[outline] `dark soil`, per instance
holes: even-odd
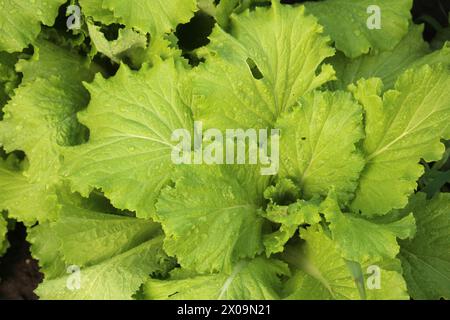
[[[5,255],[0,260],[0,299],[28,300],[37,298],[33,291],[42,279],[42,275],[39,271],[37,261],[31,258],[31,255],[29,249],[30,245],[26,241],[26,229],[23,225],[18,223],[13,231],[10,231],[8,235],[8,239],[10,243],[10,247]]]

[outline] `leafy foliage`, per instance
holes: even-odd
[[[0,256],[8,249],[6,234],[16,221],[25,223],[33,257],[37,260],[44,279],[35,292],[42,299],[450,299],[450,205],[449,188],[450,90],[449,42],[443,43],[441,33],[432,46],[422,39],[423,27],[410,21],[412,1],[364,0],[327,0],[288,5],[276,0],[135,0],[78,0],[82,15],[80,29],[66,30],[65,1],[47,0],[0,0],[2,10],[0,51]],[[205,130],[250,129],[279,129],[279,169],[274,176],[261,175],[261,164],[175,164],[170,157],[177,144],[172,137],[176,129],[184,129],[192,143],[199,138],[195,123],[202,122]],[[211,32],[204,46],[187,49],[179,43],[191,19],[211,19],[215,27],[197,32],[199,37]],[[382,11],[381,29],[367,29],[368,7],[376,4]],[[199,149],[183,150],[195,158]]]

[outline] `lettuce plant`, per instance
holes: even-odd
[[[88,0],[66,3],[60,0],[3,0],[0,43],[0,146],[0,255],[7,251],[7,221],[20,221],[28,227],[27,240],[45,278],[35,291],[43,299],[450,299],[450,198],[448,192],[450,121],[450,46],[446,43],[434,51],[422,38],[423,26],[411,22],[412,0],[330,0],[292,4],[261,0],[144,0],[138,1]],[[176,164],[170,159],[174,148],[173,131],[183,129],[195,136],[194,121],[221,132],[233,129],[280,129],[278,174],[261,176],[259,164]],[[177,37],[180,28],[196,18],[214,22],[206,45],[190,50],[181,47]],[[65,16],[66,5],[77,5],[82,15]],[[371,28],[368,21],[379,10],[379,27]],[[77,19],[79,29],[65,23]],[[206,22],[200,31],[209,33]]]

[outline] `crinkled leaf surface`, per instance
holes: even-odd
[[[271,1],[269,0],[224,0],[220,1],[214,9],[210,9],[214,4],[208,6],[208,1],[214,3],[214,0],[202,0],[207,3],[201,8],[207,12],[212,11],[213,12],[209,14],[213,14],[217,22],[222,28],[226,29],[229,24],[230,17],[233,13],[238,14],[248,9],[253,5],[257,5],[259,3],[266,3]],[[203,1],[201,0],[198,2],[200,3]]]
[[[14,67],[17,61],[17,54],[11,54],[4,52],[0,52],[0,120],[3,114],[2,109],[3,107],[13,93],[13,89],[16,88],[20,81],[18,74],[15,71]]]
[[[178,24],[186,23],[193,17],[194,13],[197,9],[195,0],[136,0],[132,1],[114,0],[103,0],[102,8],[107,9],[113,12],[115,17],[122,23],[131,28],[132,27],[144,32],[148,32],[153,36],[157,36],[174,30]]]
[[[83,14],[86,16],[91,17],[95,20],[103,23],[107,25],[118,22],[118,18],[114,17],[114,13],[110,10],[104,7],[104,0],[79,0]]]
[[[23,74],[22,84],[28,83],[39,78],[46,79],[57,76],[66,87],[74,88],[70,90],[78,90],[80,95],[86,96],[85,90],[82,85],[82,81],[92,81],[95,73],[100,70],[95,64],[90,62],[88,59],[81,56],[70,48],[63,47],[55,44],[47,40],[43,37],[39,37],[34,46],[34,54],[30,60],[20,59],[15,69]]]
[[[4,119],[0,124],[0,140],[6,151],[11,152],[15,150],[21,150],[25,152],[30,162],[28,173],[32,182],[38,182],[42,180],[49,180],[57,175],[57,171],[59,159],[60,146],[80,143],[84,137],[84,130],[77,121],[76,112],[87,104],[86,92],[72,91],[57,76],[49,79],[40,78],[30,83],[21,86],[16,90],[13,98],[4,109]]]
[[[26,47],[36,39],[41,29],[41,24],[52,26],[57,15],[59,8],[66,0],[37,0],[33,1],[11,0],[0,0],[0,8],[2,14],[0,18],[0,28],[2,31],[0,34],[0,51],[17,52]]]
[[[411,66],[411,68],[418,68],[428,64],[429,65],[439,64],[443,64],[448,68],[449,68],[450,62],[450,42],[446,42],[442,47],[416,60]]]
[[[38,288],[36,292],[41,299],[48,300],[58,299],[59,300],[126,300],[130,299],[150,273],[155,272],[160,272],[166,269],[159,261],[164,257],[161,248],[163,237],[159,236],[119,255],[113,257],[101,263],[80,269],[80,289],[70,290],[66,282],[70,281],[70,274],[57,278],[44,281]]]
[[[125,61],[132,69],[140,69],[145,62],[151,65],[158,63],[159,60],[165,60],[171,57],[181,57],[181,50],[173,46],[170,40],[169,36],[153,37],[148,42],[147,35],[130,28],[119,29],[117,39],[113,40],[108,40],[100,27],[89,21],[87,24],[91,40],[93,44],[91,55],[94,55],[99,52],[109,58],[113,62],[118,64]]]
[[[357,300],[361,299],[359,291],[355,283],[355,279],[351,273],[346,262],[342,257],[340,251],[336,248],[335,243],[322,232],[311,228],[310,229],[301,231],[301,237],[306,241],[303,247],[298,248],[291,259],[294,264],[299,266],[298,270],[286,284],[284,293],[288,299],[313,300]],[[406,289],[406,285],[401,275],[395,271],[384,269],[380,266],[381,272],[380,289],[366,290],[366,295],[367,299],[409,299]],[[366,262],[361,266],[364,273],[370,263]]]
[[[412,197],[406,211],[413,211],[417,222],[417,234],[413,240],[402,241],[400,255],[405,276],[410,294],[414,299],[431,299],[450,298],[450,195],[446,193],[439,194],[431,200],[426,200],[426,196],[423,192]]]
[[[41,223],[38,227],[28,228],[27,233],[27,240],[31,245],[30,251],[34,259],[38,260],[40,272],[44,274],[46,278],[51,279],[67,276],[66,265],[61,249],[61,239],[55,234],[53,226],[49,223]]]
[[[307,13],[313,14],[325,28],[326,33],[328,33],[335,42],[336,48],[345,53],[348,57],[355,58],[372,50],[381,51],[393,49],[408,31],[409,20],[411,19],[410,11],[412,7],[412,0],[360,0],[356,1],[350,0],[326,0],[328,1],[310,2],[306,3]],[[373,13],[367,13],[369,6],[378,6],[381,14],[381,23],[379,29],[368,29],[368,20]]]
[[[143,281],[152,273],[166,272],[172,265],[172,261],[164,253],[162,249],[163,236],[158,225],[150,221],[104,213],[86,209],[76,202],[65,199],[62,204],[60,217],[58,221],[40,225],[32,229],[30,238],[33,255],[41,261],[40,263],[46,273],[44,282],[40,284],[36,292],[43,299],[129,299],[136,292]],[[75,275],[61,272],[70,266],[77,266],[80,270],[80,289],[69,286]],[[54,265],[49,265],[50,259],[56,259],[57,269]]]
[[[393,88],[398,77],[407,69],[420,67],[426,64],[430,65],[440,63],[444,63],[448,65],[450,60],[450,46],[445,46],[434,52],[431,52],[428,44],[424,41],[422,36],[423,26],[411,25],[408,33],[393,50],[380,52],[371,52],[356,59],[351,59],[347,58],[341,53],[337,53],[330,61],[336,71],[337,81],[330,83],[331,88],[345,89],[350,84],[354,83],[363,78],[368,79],[372,77],[376,77],[382,79],[385,91]]]
[[[171,160],[172,147],[176,144],[171,139],[172,131],[184,128],[192,132],[193,123],[189,107],[183,102],[178,85],[183,70],[171,59],[164,62],[160,62],[152,68],[135,72],[122,65],[116,76],[106,80],[99,75],[92,84],[86,85],[91,95],[91,100],[88,109],[79,114],[80,121],[90,129],[90,137],[88,143],[65,150],[65,174],[72,183],[72,188],[86,195],[94,188],[100,188],[117,208],[137,211],[138,217],[149,217],[154,211],[154,203],[160,189],[169,179],[174,166]]]
[[[257,299],[266,300],[279,299],[279,293],[281,289],[281,282],[278,275],[288,275],[289,271],[286,265],[280,261],[261,258],[256,258],[250,261],[245,260],[238,262],[230,274],[225,274],[221,273],[217,274],[201,275],[190,274],[185,272],[173,272],[171,276],[168,280],[159,280],[153,279],[146,282],[144,286],[145,297],[148,299],[203,300],[250,300]]]
[[[108,41],[105,37],[105,35],[101,32],[100,27],[88,22],[87,22],[90,37],[97,51],[100,52],[109,58],[114,62],[119,63],[123,58],[127,56],[127,52],[135,50],[142,49],[146,48],[147,44],[147,39],[145,35],[128,28],[119,30],[118,38],[116,40]]]
[[[264,243],[266,250],[266,255],[269,256],[274,253],[283,252],[285,245],[299,227],[304,224],[316,224],[320,222],[321,218],[319,214],[319,205],[318,201],[312,201],[298,200],[296,203],[286,206],[271,204],[266,210],[263,215],[265,218],[275,223],[280,224],[280,226],[278,230],[270,234],[264,236]]]
[[[408,34],[404,37],[393,50],[380,52],[370,52],[355,59],[347,58],[343,53],[337,53],[330,61],[336,71],[337,80],[329,85],[335,88],[344,89],[350,84],[355,83],[362,78],[367,79],[374,77],[382,79],[385,90],[393,88],[398,76],[408,68],[418,59],[429,53],[430,50],[428,45],[422,38],[423,26],[412,25],[409,30]]]
[[[64,255],[65,261],[70,264],[75,264],[83,267],[96,264],[110,257],[118,255],[137,246],[153,237],[161,234],[161,229],[159,225],[151,221],[111,214],[98,213],[90,209],[83,208],[81,204],[75,202],[69,198],[62,201],[61,214],[57,222],[51,225],[51,229],[59,239],[63,239],[61,242],[61,249]]]
[[[41,183],[31,183],[29,179],[24,175],[22,168],[17,159],[11,156],[7,161],[0,159],[0,210],[8,210],[9,217],[17,219],[28,225],[32,225],[38,220],[42,221],[56,218],[57,214],[57,200],[54,192],[54,188]]]
[[[358,82],[358,86],[353,86],[352,90],[355,96],[363,105],[366,113],[366,136],[363,147],[367,164],[363,171],[352,207],[356,211],[360,211],[367,216],[382,215],[394,208],[399,209],[404,207],[407,203],[408,197],[416,187],[416,182],[423,172],[423,168],[419,163],[421,158],[427,161],[439,160],[444,152],[444,145],[440,142],[440,138],[449,138],[450,108],[450,70],[439,64],[408,70],[402,75],[397,82],[394,90],[388,91],[381,98],[382,82],[378,79],[372,79]]]
[[[413,299],[449,298],[450,274],[448,215],[450,199],[439,192],[449,173],[443,140],[450,138],[450,92],[449,45],[436,38],[432,53],[421,37],[422,28],[410,23],[411,0],[330,0],[298,5],[282,5],[279,0],[165,0],[82,0],[69,2],[82,6],[83,29],[67,32],[62,14],[54,28],[49,27],[68,4],[57,0],[0,0],[0,113],[0,255],[5,252],[7,223],[24,222],[28,229],[28,240],[46,278],[36,291],[42,299],[280,299],[408,299],[407,286]],[[176,143],[170,138],[175,129],[185,129],[193,135],[193,119],[204,122],[204,128],[233,129],[281,128],[281,168],[277,177],[261,176],[260,166],[201,165],[175,166],[170,156]],[[203,11],[195,18],[215,17],[218,22],[206,47],[182,52],[174,29],[193,18],[198,6]],[[381,7],[381,30],[367,29],[368,5]],[[381,269],[381,288],[370,289],[372,266]],[[421,193],[411,196],[423,171],[419,161],[428,169],[419,181],[420,190],[436,197],[428,201]],[[341,91],[349,84],[354,97]],[[190,67],[182,54],[198,65]],[[339,52],[335,58],[331,40]]]
[[[20,60],[16,68],[23,73],[22,84],[16,89],[12,98],[4,108],[4,117],[0,124],[0,143],[8,153],[17,150],[24,151],[27,157],[28,165],[22,166],[22,170],[2,171],[5,176],[4,193],[6,206],[12,216],[27,223],[37,220],[45,220],[55,216],[55,203],[54,186],[59,183],[60,153],[62,146],[73,145],[84,141],[86,130],[77,122],[76,113],[88,104],[88,93],[82,86],[81,81],[91,79],[93,72],[80,56],[39,38],[36,44],[36,53],[30,60]]]
[[[333,78],[334,73],[330,65],[319,67],[325,58],[333,55],[334,51],[328,45],[328,39],[321,35],[322,28],[313,17],[305,16],[303,7],[295,8],[274,2],[270,8],[257,8],[232,17],[229,34],[217,26],[210,37],[211,42],[202,53],[207,61],[199,65],[193,76],[192,83],[193,107],[196,120],[203,121],[206,127],[223,129],[230,128],[264,128],[273,126],[278,116],[297,102],[298,98]]]
[[[261,236],[263,220],[257,213],[263,204],[262,194],[268,183],[268,176],[260,176],[259,171],[249,166],[184,166],[179,168],[174,187],[167,188],[163,190],[157,204],[157,221],[161,222],[166,236],[164,247],[168,254],[176,256],[181,266],[187,269],[194,270],[200,273],[218,271],[231,272],[234,263],[242,258],[253,257],[263,249]]]
[[[321,206],[321,210],[324,214],[326,219],[329,223],[329,228],[334,242],[339,247],[343,257],[348,260],[362,262],[369,259],[373,260],[392,259],[396,257],[400,249],[397,238],[404,239],[413,237],[415,232],[415,221],[412,213],[396,220],[385,223],[377,223],[349,213],[342,213],[335,196],[331,194]]]
[[[182,52],[179,48],[173,46],[173,41],[170,35],[166,37],[162,37],[152,38],[149,45],[145,48],[137,48],[133,50],[127,52],[127,56],[130,60],[130,63],[134,66],[140,66],[145,63],[152,65],[157,64],[159,60],[166,60],[172,58],[178,59],[182,62],[187,65],[188,64],[181,58]]]
[[[82,86],[82,81],[92,79],[94,72],[90,67],[87,61],[78,55],[45,40],[38,39],[33,57],[29,60],[20,60],[16,67],[23,75],[22,84],[15,92],[15,96],[4,109],[5,114],[4,121],[0,122],[0,132],[1,142],[7,151],[21,150],[25,152],[30,161],[32,174],[45,173],[49,170],[54,172],[54,162],[58,162],[59,146],[71,145],[79,143],[84,139],[84,131],[77,122],[76,112],[86,106],[88,99],[88,93]],[[33,170],[34,166],[46,167],[44,170]]]
[[[285,114],[277,122],[275,126],[281,130],[280,149],[280,177],[288,177],[297,183],[305,197],[310,198],[316,195],[326,195],[332,186],[336,189],[339,199],[343,202],[347,202],[351,199],[356,188],[360,172],[364,166],[363,157],[354,144],[363,138],[363,129],[361,108],[353,99],[350,94],[342,92],[314,92],[301,99],[298,106],[294,108],[293,112]]]

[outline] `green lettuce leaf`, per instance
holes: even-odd
[[[197,8],[195,0],[137,0],[133,1],[111,0],[102,0],[102,8],[113,12],[118,21],[127,26],[141,31],[150,33],[153,36],[159,36],[165,33],[168,33],[174,30],[179,23],[187,23],[193,16]]]
[[[113,62],[119,64],[122,62],[127,63],[132,69],[140,69],[145,62],[151,65],[157,63],[160,59],[165,60],[171,57],[181,58],[181,51],[173,46],[171,42],[165,37],[152,37],[149,43],[146,35],[130,28],[119,29],[117,39],[113,40],[108,40],[105,36],[100,27],[91,22],[87,22],[88,29],[90,38],[93,44],[91,55],[94,56],[99,52],[110,59]]]
[[[230,17],[233,13],[236,14],[240,14],[254,5],[266,3],[270,3],[270,0],[221,0],[215,8],[207,4],[202,7],[205,11],[213,15],[218,23],[222,28],[227,29],[229,25]],[[208,0],[199,0],[199,3],[204,2],[208,3]],[[210,3],[215,1],[213,0],[209,0]]]
[[[162,224],[166,236],[164,247],[167,253],[176,257],[182,267],[199,273],[219,271],[231,272],[234,264],[242,258],[253,257],[263,251],[262,238],[262,231],[263,219],[258,215],[258,211],[263,205],[263,191],[268,185],[268,177],[259,175],[259,171],[249,166],[209,166],[205,165],[192,167],[184,166],[177,168],[177,177],[175,181],[175,187],[168,187],[163,190],[157,204],[157,211],[156,220]]]
[[[344,258],[351,261],[362,262],[368,260],[394,259],[399,252],[400,248],[396,238],[402,239],[413,238],[415,231],[415,222],[412,212],[405,216],[392,219],[385,219],[389,221],[370,221],[353,214],[341,212],[335,195],[332,192],[327,199],[321,205],[321,212],[323,212],[327,221],[331,232],[331,238],[340,249]]]
[[[24,173],[23,167],[26,166],[26,162],[21,164],[15,156],[11,155],[7,160],[0,159],[0,210],[7,210],[9,217],[23,222],[27,225],[32,225],[38,220],[42,221],[56,219],[58,212],[57,202],[54,185],[52,186],[37,182],[32,183]]]
[[[393,49],[408,31],[409,20],[411,19],[410,11],[412,7],[412,0],[360,0],[356,1],[350,0],[327,0],[329,1],[309,2],[306,3],[307,13],[313,14],[325,28],[325,32],[330,35],[334,42],[337,49],[345,53],[345,55],[351,58],[355,58],[370,51],[381,51]],[[371,14],[367,13],[369,6],[378,5],[381,15],[381,22],[380,29],[368,29],[367,22]]]
[[[287,265],[277,260],[270,260],[262,258],[256,258],[252,260],[244,260],[237,263],[231,273],[227,274],[222,273],[205,275],[197,275],[181,270],[172,271],[170,278],[166,280],[160,280],[152,279],[146,282],[144,286],[145,299],[159,300],[163,299],[180,300],[251,300],[255,299],[266,300],[280,299],[279,294],[281,290],[281,283],[279,275],[289,275],[289,270]]]
[[[38,227],[28,228],[27,233],[27,241],[31,244],[30,251],[34,259],[38,260],[39,267],[39,271],[44,274],[45,278],[52,279],[66,276],[66,265],[61,250],[61,240],[54,231],[53,225],[49,223],[41,223]]]
[[[185,128],[192,133],[193,123],[190,110],[183,100],[179,91],[178,83],[184,71],[180,64],[171,59],[159,62],[152,68],[135,72],[130,70],[126,65],[122,65],[115,77],[106,80],[99,76],[90,84],[85,84],[92,96],[88,108],[79,114],[80,121],[90,129],[89,143],[64,150],[65,163],[64,174],[71,182],[73,189],[87,196],[93,188],[100,188],[117,208],[136,211],[138,216],[143,218],[148,217],[153,213],[155,200],[164,184],[169,181],[174,165],[171,160],[172,147],[176,145],[171,140],[172,132],[176,129]],[[160,74],[166,75],[163,79]]]
[[[76,119],[76,112],[87,104],[88,98],[85,92],[71,91],[61,79],[56,77],[52,77],[48,79],[38,79],[31,83],[25,84],[16,89],[14,97],[4,108],[4,119],[0,124],[0,140],[7,152],[18,150],[25,151],[30,163],[28,174],[32,182],[43,180],[50,181],[56,179],[61,146],[78,144],[83,141],[85,132]]]
[[[32,228],[29,239],[32,244],[33,256],[38,259],[45,274],[44,282],[40,284],[36,292],[41,299],[130,299],[147,277],[153,273],[163,273],[169,270],[173,265],[173,261],[165,255],[162,249],[163,236],[160,227],[151,221],[99,212],[84,208],[80,202],[71,199],[75,196],[70,196],[65,199],[60,198],[61,204],[60,218],[55,222],[40,225]],[[71,287],[71,280],[75,275],[70,273],[70,266],[75,266],[79,271],[80,288]]]
[[[88,93],[82,86],[81,80],[90,80],[93,76],[93,72],[86,61],[78,55],[39,38],[36,43],[35,53],[30,60],[20,60],[17,65],[17,70],[23,73],[22,84],[14,91],[14,95],[4,108],[4,117],[0,124],[0,143],[8,153],[19,150],[25,152],[28,161],[19,169],[3,168],[2,173],[5,178],[1,191],[5,200],[5,209],[9,210],[10,215],[28,224],[36,220],[43,220],[55,218],[55,187],[60,181],[59,171],[61,150],[62,146],[79,144],[85,140],[86,129],[77,122],[76,113],[86,106],[89,98]]]
[[[0,257],[5,253],[8,247],[8,243],[6,237],[8,230],[7,225],[7,221],[6,221],[0,211]]]
[[[426,195],[423,193],[419,193],[412,197],[408,206],[405,211],[413,211],[417,222],[417,233],[414,239],[402,241],[401,246],[400,257],[404,271],[404,275],[407,282],[409,292],[413,299],[432,299],[436,300],[441,298],[450,299],[450,195],[447,193],[440,194],[430,200],[426,200]]]
[[[108,25],[119,22],[117,18],[114,15],[113,11],[108,9],[104,5],[104,0],[78,0],[81,6],[82,12],[86,17],[92,17],[96,21],[102,22],[106,25]]]
[[[36,39],[41,29],[41,23],[48,26],[53,25],[55,19],[58,13],[59,8],[66,0],[37,0],[33,1],[11,0],[3,0],[1,3],[2,16],[0,18],[0,24],[2,31],[0,34],[0,51],[15,52],[21,51]]]
[[[33,82],[23,85],[16,89],[14,97],[5,108],[4,120],[0,124],[0,141],[8,153],[17,150],[25,151],[30,165],[24,166],[24,172],[5,170],[1,170],[6,180],[2,181],[2,192],[6,202],[7,208],[12,216],[24,222],[33,222],[33,218],[44,219],[54,217],[51,193],[55,185],[59,183],[60,177],[58,171],[60,167],[59,158],[62,145],[77,144],[83,140],[85,132],[76,119],[76,111],[87,102],[87,97],[76,91],[70,91],[59,78],[53,77],[49,79],[38,79]],[[28,211],[30,207],[42,207],[36,211]]]
[[[5,52],[0,52],[0,119],[2,119],[3,114],[2,109],[5,104],[10,98],[13,94],[13,90],[17,87],[20,81],[18,74],[15,71],[14,67],[17,61],[17,54],[9,54]]]
[[[399,75],[407,69],[417,60],[430,52],[429,46],[422,38],[423,26],[412,25],[409,30],[408,34],[403,38],[393,50],[378,52],[370,52],[355,59],[347,58],[343,53],[337,53],[330,61],[336,71],[337,80],[329,85],[332,87],[344,90],[349,84],[355,83],[361,79],[368,79],[374,77],[380,78],[383,82],[385,90],[392,89]]]
[[[319,201],[311,201],[299,200],[291,205],[281,205],[271,204],[266,210],[263,215],[263,217],[275,223],[280,224],[280,226],[278,230],[270,234],[264,236],[264,245],[266,249],[266,255],[269,256],[272,254],[284,251],[284,246],[292,236],[293,237],[299,226],[306,224],[316,224],[320,222],[321,218],[319,214]]]
[[[158,63],[161,59],[166,60],[172,58],[179,60],[187,67],[187,62],[183,60],[182,55],[182,51],[178,48],[173,46],[173,41],[170,34],[169,36],[165,37],[152,38],[149,44],[144,48],[138,48],[134,50],[127,52],[127,58],[129,58],[131,65],[138,69],[145,63],[150,65],[154,65]]]
[[[280,176],[292,179],[301,189],[303,196],[310,198],[314,196],[326,196],[332,186],[334,187],[340,200],[344,203],[348,202],[353,196],[360,173],[364,165],[363,157],[355,146],[363,137],[363,129],[361,108],[352,98],[350,94],[342,92],[315,92],[300,99],[299,106],[294,108],[293,112],[283,115],[275,125],[281,130],[280,149]]]
[[[306,241],[303,246],[291,249],[288,260],[298,267],[292,278],[288,280],[285,286],[284,293],[287,299],[314,300],[358,300],[363,298],[357,285],[357,280],[350,270],[349,265],[342,257],[334,242],[322,232],[310,227],[308,230],[301,230],[301,237]],[[370,299],[403,300],[409,299],[406,289],[405,281],[397,270],[393,270],[375,262],[366,261],[360,265],[363,275],[363,286],[366,287],[366,283],[369,279],[368,266],[378,266],[380,269],[380,285],[379,289],[373,288],[372,290],[368,287],[362,290],[365,294],[365,298]]]
[[[442,159],[436,162],[431,165],[425,165],[425,173],[418,182],[421,187],[421,191],[427,194],[428,198],[431,198],[438,194],[442,188],[447,184],[445,183],[450,183],[450,140],[445,141],[446,150]]]
[[[42,299],[399,299],[450,299],[450,200],[448,182],[450,178],[450,42],[445,42],[447,31],[425,14],[414,20],[433,25],[439,34],[428,44],[423,38],[424,27],[411,22],[412,0],[328,0],[324,1],[218,0],[0,0],[0,231],[0,257],[8,250],[7,232],[20,222],[26,226],[30,251],[44,277],[35,292]],[[245,164],[229,165],[233,129],[242,129]],[[81,28],[67,31],[68,5],[81,6]],[[381,29],[372,29],[368,23],[375,8],[381,9]],[[258,144],[252,144],[253,129],[272,131],[267,145],[261,130]],[[226,152],[228,164],[218,161]],[[183,165],[175,156],[186,155]],[[271,159],[262,154],[268,146]],[[228,137],[223,142],[218,131]],[[239,156],[234,148],[234,164]]]
[[[363,147],[367,164],[362,174],[352,207],[355,212],[361,211],[365,216],[384,215],[392,209],[400,209],[406,206],[408,198],[417,186],[416,182],[423,172],[423,168],[419,163],[421,158],[427,161],[435,161],[441,158],[445,150],[444,145],[440,142],[440,138],[449,138],[450,104],[450,70],[439,64],[408,70],[402,75],[397,82],[394,90],[387,91],[382,97],[378,96],[382,90],[381,80],[375,78],[365,81],[359,81],[357,86],[352,86],[351,90],[364,107],[366,115],[366,136]]]
[[[329,39],[321,35],[322,28],[313,17],[304,15],[304,7],[294,8],[274,2],[270,8],[257,8],[232,17],[229,34],[216,25],[210,38],[210,44],[198,53],[207,60],[194,69],[191,80],[194,114],[196,119],[204,123],[205,127],[222,129],[233,128],[263,128],[272,127],[280,114],[293,106],[302,95],[317,88],[334,77],[334,72],[329,65],[320,66],[324,59],[333,55],[334,51],[328,44]]]
[[[405,71],[410,68],[417,68],[426,64],[430,65],[440,63],[444,63],[448,65],[450,60],[450,46],[444,46],[439,50],[431,53],[429,46],[423,39],[423,26],[411,25],[408,33],[393,50],[376,53],[371,52],[356,59],[351,59],[347,58],[341,53],[337,53],[330,61],[336,71],[337,81],[330,83],[329,86],[334,89],[344,89],[350,84],[355,83],[362,78],[367,79],[374,77],[380,78],[383,82],[385,91],[393,88],[398,77]]]
[[[58,45],[46,39],[43,35],[37,39],[34,45],[34,55],[29,59],[20,59],[16,66],[16,70],[23,74],[22,84],[26,84],[40,78],[46,79],[57,76],[68,87],[73,88],[72,90],[77,90],[80,95],[86,96],[85,90],[82,85],[82,81],[92,81],[95,73],[102,70],[98,66],[93,63],[87,58],[83,57],[72,48]]]
[[[95,24],[88,22],[87,24],[90,38],[93,43],[96,50],[111,59],[113,62],[118,63],[131,51],[141,49],[145,49],[147,46],[147,37],[143,34],[128,28],[119,30],[118,38],[116,40],[108,41],[105,36],[101,31],[101,27],[95,25]]]

